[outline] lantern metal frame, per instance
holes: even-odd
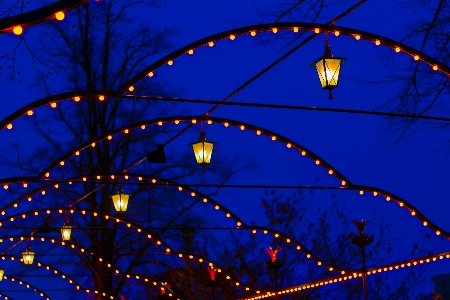
[[[63,241],[67,241],[70,240],[71,236],[71,234],[72,226],[66,224],[61,227],[61,236]]]
[[[333,100],[332,94],[332,90],[338,86],[339,80],[340,71],[342,63],[347,58],[341,57],[334,57],[331,51],[327,33],[325,33],[325,50],[323,56],[314,61],[311,65],[316,68],[321,84],[322,88],[329,90],[329,100]]]
[[[23,253],[22,251],[22,258],[25,265],[29,265],[33,264],[35,253],[31,251],[30,250],[29,246]]]
[[[116,212],[121,213],[127,212],[126,211],[128,206],[130,195],[124,193],[122,188],[120,186],[118,192],[118,193],[111,196]]]
[[[194,152],[197,163],[203,165],[203,171],[205,171],[205,165],[210,163],[214,146],[214,145],[218,144],[216,142],[206,141],[206,135],[205,131],[201,126],[199,141],[194,143],[190,143],[189,146],[192,146],[192,148]]]

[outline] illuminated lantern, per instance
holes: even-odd
[[[0,269],[0,281],[4,280],[3,279],[4,274],[4,270]]]
[[[70,240],[71,234],[71,232],[72,226],[68,225],[65,225],[61,227],[61,233],[62,239],[63,241],[67,241]]]
[[[35,253],[30,251],[27,249],[26,251],[22,253],[23,260],[24,264],[29,265],[31,265],[33,262]]]
[[[212,154],[213,148],[216,143],[212,142],[207,142],[206,140],[205,131],[201,129],[200,133],[200,137],[198,142],[196,143],[191,143],[190,145],[191,147],[192,145],[195,156],[197,163],[205,165],[210,163]]]
[[[112,198],[115,208],[116,211],[119,212],[125,212],[127,209],[129,199],[129,195],[128,194],[124,194],[122,189],[120,187],[118,193],[118,194],[113,195]]]
[[[322,88],[329,90],[329,99],[332,100],[332,90],[337,87],[340,73],[341,64],[347,58],[342,58],[334,57],[331,51],[327,35],[326,36],[326,43],[324,55],[310,65],[316,68],[321,84]]]

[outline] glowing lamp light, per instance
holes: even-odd
[[[0,281],[4,280],[3,279],[4,274],[4,270],[0,269]]]
[[[13,33],[17,35],[19,35],[23,33],[23,28],[21,26],[17,26],[13,28]]]
[[[197,163],[200,164],[209,164],[211,161],[211,159],[213,148],[216,143],[212,142],[207,142],[204,130],[201,130],[200,135],[199,141],[197,143],[193,143],[189,144],[193,149]]]
[[[68,225],[65,225],[61,227],[61,233],[62,239],[63,241],[67,241],[70,240],[71,234],[72,226]]]
[[[25,265],[31,265],[33,262],[35,253],[30,251],[28,249],[24,252],[22,252],[23,261]]]
[[[129,199],[129,195],[128,194],[124,194],[122,189],[120,188],[118,192],[118,194],[112,195],[112,199],[114,204],[115,210],[118,212],[125,212],[127,209]]]
[[[55,14],[55,18],[60,21],[63,20],[64,20],[65,16],[64,12],[60,11],[56,13]]]
[[[333,100],[331,91],[337,87],[340,73],[341,64],[347,58],[342,58],[334,57],[332,53],[327,38],[326,41],[326,45],[324,55],[310,65],[316,68],[320,81],[322,88],[329,90],[330,94],[328,99]]]

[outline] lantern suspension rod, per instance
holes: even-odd
[[[317,33],[313,33],[299,44],[287,52],[271,64],[241,85],[219,103],[213,107],[203,114],[203,116],[207,116],[217,109],[221,104],[225,103],[234,96],[257,79],[274,67],[286,58],[302,47],[318,35]],[[353,11],[368,0],[361,0],[356,4],[340,15],[335,18],[326,24],[333,25],[338,21]],[[184,133],[193,125],[191,123],[163,144],[163,146],[166,146]]]
[[[292,105],[274,104],[255,103],[245,102],[221,102],[216,100],[202,99],[176,98],[148,96],[135,96],[125,95],[124,98],[128,98],[148,100],[152,100],[172,102],[190,103],[197,104],[216,104],[233,106],[252,107],[260,108],[281,109],[295,110],[316,111],[322,112],[343,113],[384,116],[391,117],[432,120],[439,121],[450,121],[450,117],[438,116],[429,116],[418,114],[410,114],[378,111],[334,108],[322,107],[316,107]]]

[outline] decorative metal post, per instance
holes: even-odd
[[[353,222],[357,228],[359,235],[354,237],[351,237],[350,240],[354,245],[359,246],[362,257],[363,288],[364,294],[364,300],[368,300],[367,285],[367,269],[365,261],[365,247],[373,242],[373,234],[372,236],[364,235],[364,230],[366,225],[368,221],[366,220],[356,221],[358,220],[353,220]]]

